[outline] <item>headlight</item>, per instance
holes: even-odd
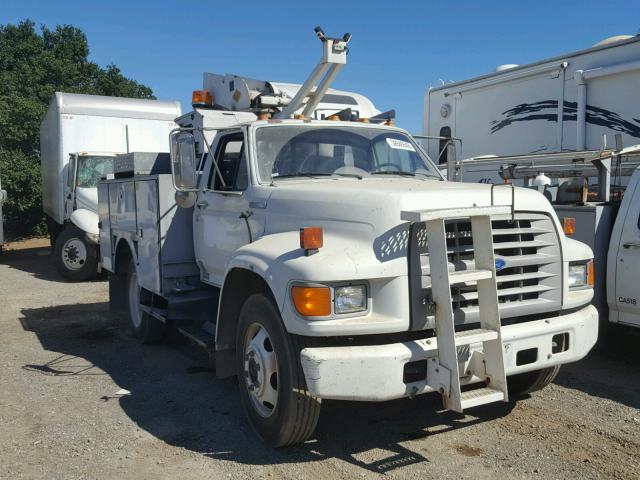
[[[334,291],[334,310],[336,314],[342,314],[358,312],[367,310],[367,291],[365,285],[354,285],[348,286],[336,287]]]
[[[572,288],[583,287],[589,285],[593,286],[593,279],[592,281],[593,273],[592,262],[587,263],[571,264],[569,266],[569,287]]]
[[[95,234],[87,232],[86,231],[86,236],[89,242],[96,243],[96,244],[99,243],[99,234]]]

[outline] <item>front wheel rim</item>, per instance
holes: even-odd
[[[82,240],[78,238],[71,238],[64,243],[62,249],[62,260],[66,269],[75,271],[80,270],[85,265],[87,258],[87,250],[86,246]]]
[[[261,417],[266,418],[270,417],[277,407],[279,383],[277,357],[268,333],[265,327],[258,323],[252,323],[246,331],[243,363],[244,367],[243,375],[247,392],[253,408]]]

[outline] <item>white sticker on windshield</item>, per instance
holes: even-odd
[[[396,149],[411,151],[415,151],[415,150],[412,144],[406,141],[401,140],[392,138],[386,138],[386,140],[388,144],[391,148]]]

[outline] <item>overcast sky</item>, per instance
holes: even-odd
[[[352,33],[348,63],[334,84],[335,88],[360,92],[369,97],[380,110],[396,108],[399,125],[415,133],[422,130],[422,108],[425,89],[444,81],[459,80],[486,73],[505,63],[521,64],[588,47],[604,38],[619,34],[637,34],[640,30],[640,0],[610,1],[603,0],[515,2],[497,1],[440,2],[422,1],[349,1],[327,2],[283,1],[142,1],[66,1],[3,0],[0,23],[14,23],[27,18],[50,27],[65,23],[77,26],[86,33],[91,47],[91,59],[103,66],[113,61],[126,75],[151,86],[159,100],[180,100],[185,111],[189,109],[191,91],[202,85],[202,72],[231,73],[272,81],[303,82],[318,60],[321,50],[313,32],[315,25],[321,25],[329,37]]]

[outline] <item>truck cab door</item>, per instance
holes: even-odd
[[[70,154],[69,159],[67,173],[67,179],[65,187],[64,201],[65,209],[65,220],[68,220],[74,210],[75,204],[75,192],[78,158],[78,154]]]
[[[620,323],[640,327],[640,193],[640,170],[637,170],[627,188],[618,216],[612,237],[611,249],[615,249],[617,258],[615,265],[615,303],[617,312],[612,312],[611,320]],[[611,275],[608,275],[608,281],[612,281]],[[618,242],[616,246],[613,241]]]
[[[201,181],[201,187],[197,195],[194,216],[194,238],[196,258],[200,267],[202,280],[213,285],[222,285],[229,262],[234,252],[240,247],[250,242],[250,235],[246,219],[242,214],[249,211],[249,202],[247,198],[247,190],[249,186],[248,161],[245,151],[245,135],[239,131],[221,136],[215,148],[215,155],[222,178],[217,173],[210,159],[205,164],[204,176]]]

